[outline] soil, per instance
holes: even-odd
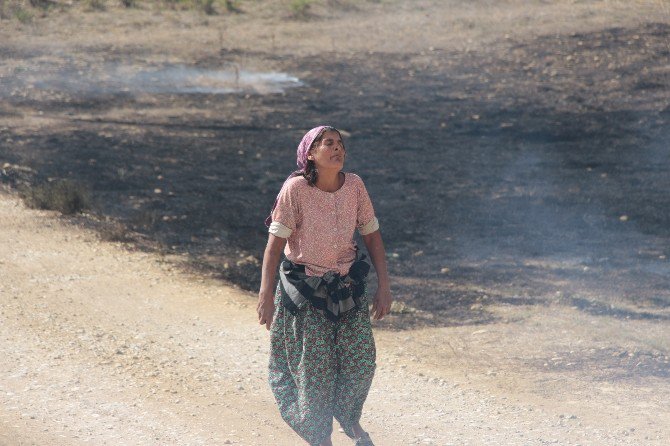
[[[319,2],[305,19],[292,18],[285,2],[240,2],[241,12],[209,16],[191,11],[166,11],[150,5],[85,12],[80,6],[65,6],[27,24],[0,20],[0,180],[5,191],[1,198],[0,319],[3,379],[0,383],[0,444],[300,444],[279,417],[265,380],[268,335],[254,324],[254,302],[266,232],[263,221],[285,176],[292,170],[294,148],[305,130],[324,122],[343,128],[348,151],[347,169],[362,175],[373,199],[387,248],[395,302],[393,314],[375,325],[380,364],[363,420],[378,444],[595,444],[666,444],[670,438],[670,341],[667,336],[670,313],[670,171],[670,7],[664,2],[571,1],[507,1]],[[59,179],[72,179],[92,193],[93,209],[75,218],[24,208],[16,190]],[[243,82],[248,71],[284,73],[300,80],[276,90]],[[172,71],[201,73],[196,90],[159,89]],[[238,81],[211,79],[214,69],[238,76]],[[343,434],[336,433],[335,444],[349,444]],[[232,93],[212,90],[212,86],[238,89]]]

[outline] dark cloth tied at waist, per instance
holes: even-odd
[[[371,266],[365,261],[366,255],[358,254],[347,275],[343,276],[336,272],[330,271],[322,276],[307,276],[304,265],[296,264],[288,260],[282,261],[279,269],[281,298],[283,306],[294,315],[307,304],[311,303],[316,309],[322,311],[329,320],[336,321],[344,314],[353,309],[361,307],[361,297],[365,291],[365,281]]]

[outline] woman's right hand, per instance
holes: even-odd
[[[260,291],[259,294],[259,299],[257,307],[257,312],[260,326],[261,325],[265,324],[267,330],[270,330],[271,325],[273,320],[274,310],[275,312],[274,296],[272,292],[268,292]]]
[[[269,331],[273,320],[275,308],[274,301],[274,290],[276,286],[275,277],[282,253],[286,244],[286,239],[274,236],[273,234],[269,234],[268,241],[263,258],[261,283],[257,308],[258,321],[262,326],[264,323]]]

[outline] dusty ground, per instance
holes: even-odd
[[[670,52],[669,5],[663,1],[457,2],[334,2],[317,7],[307,22],[288,19],[285,2],[242,2],[243,13],[209,17],[195,13],[111,8],[104,12],[61,11],[27,25],[0,20],[0,177],[7,191],[47,179],[70,178],[87,185],[96,202],[93,214],[65,222],[45,212],[25,211],[11,193],[2,198],[1,302],[3,366],[0,444],[294,444],[278,417],[263,379],[267,338],[253,323],[253,296],[220,280],[251,290],[257,288],[260,256],[265,239],[262,220],[292,162],[293,148],[305,129],[325,121],[347,130],[350,168],[364,177],[383,225],[398,306],[392,316],[375,327],[380,351],[379,372],[365,418],[379,444],[666,444],[669,436],[670,352],[669,182]],[[247,87],[235,94],[158,88],[174,67],[205,70],[272,70],[298,77],[303,85],[268,95]],[[212,79],[202,70],[197,87],[212,86]],[[124,245],[99,242],[99,236],[128,240]]]
[[[184,274],[157,255],[128,251],[124,245],[100,242],[94,232],[60,220],[51,212],[26,210],[17,199],[3,194],[0,200],[1,283],[0,342],[2,383],[0,389],[0,445],[150,444],[205,444],[288,445],[300,443],[283,425],[266,384],[267,334],[255,324],[252,296],[213,281]],[[507,322],[490,323],[483,328],[463,322],[462,326],[399,331],[377,330],[379,369],[366,410],[365,423],[380,445],[425,444],[452,445],[512,444],[666,444],[668,411],[667,355],[647,351],[667,335],[667,319],[642,321],[587,317],[577,309],[560,306],[512,308],[499,304],[491,312]],[[336,445],[350,444],[343,434],[336,434]],[[625,345],[614,344],[611,339],[626,339]]]

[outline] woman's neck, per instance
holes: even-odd
[[[334,192],[340,189],[344,182],[344,174],[340,171],[330,171],[327,170],[323,171],[319,171],[316,183],[316,187],[323,191],[330,192]]]

